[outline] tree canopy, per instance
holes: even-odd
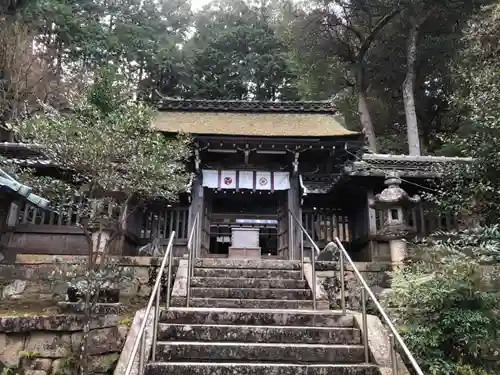
[[[72,92],[80,92],[91,83],[94,72],[104,63],[111,63],[127,74],[130,87],[136,90],[136,97],[154,103],[162,96],[184,98],[266,100],[332,100],[342,112],[350,129],[364,130],[372,150],[404,152],[408,151],[408,133],[413,153],[437,153],[443,148],[443,135],[454,133],[464,122],[452,102],[458,91],[453,67],[462,60],[460,54],[468,22],[481,14],[481,5],[496,4],[495,0],[406,1],[326,0],[215,0],[193,13],[188,0],[106,1],[32,0],[11,2],[2,10],[3,39],[10,41],[1,46],[11,56],[25,54],[23,62],[13,67],[7,58],[1,59],[3,123],[31,112],[35,98],[59,106],[67,105]],[[19,84],[26,81],[27,70],[33,85]]]

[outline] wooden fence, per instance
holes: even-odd
[[[82,223],[80,214],[83,203],[80,199],[74,199],[65,204],[65,209],[60,212],[43,210],[27,202],[20,203],[16,224],[50,225],[51,226],[75,226]]]
[[[302,215],[302,223],[314,242],[327,243],[334,240],[335,237],[339,237],[340,241],[347,243],[351,241],[351,238],[348,217],[343,210],[334,208],[330,209],[322,209],[318,211],[312,210],[303,210]]]
[[[59,254],[85,254],[87,250],[87,243],[81,225],[83,220],[82,211],[86,202],[78,199],[71,199],[64,203],[60,212],[42,210],[27,202],[20,204],[17,210],[17,214],[7,229],[8,233],[6,245],[14,251],[30,253]],[[127,228],[124,242],[120,246],[126,255],[134,255],[137,248],[148,242],[153,238],[168,239],[172,230],[176,231],[176,244],[181,245],[187,241],[189,208],[185,207],[169,207],[165,205],[160,208],[156,207],[149,210],[138,210],[131,212],[130,216],[126,218],[127,222]],[[114,208],[110,205],[106,208],[108,216],[118,219],[123,213],[123,207]]]
[[[188,229],[189,207],[166,207],[155,211],[147,211],[143,213],[142,218],[139,222],[141,223],[140,236],[143,239],[147,239],[156,238],[165,239],[169,238],[171,232],[175,230],[177,240],[187,240],[189,228]]]

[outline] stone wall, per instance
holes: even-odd
[[[75,373],[75,366],[79,366],[79,349],[82,343],[83,333],[83,317],[78,315],[57,315],[53,316],[6,316],[0,317],[0,373],[14,375],[71,375]],[[91,373],[97,375],[112,374],[128,333],[128,326],[120,323],[119,316],[109,316],[95,317],[91,324],[89,351],[90,356],[89,369]]]
[[[25,254],[17,254],[14,259],[0,261],[0,300],[40,301],[44,303],[64,301],[68,285],[66,280],[54,280],[52,274],[56,266],[62,268],[66,265],[76,264],[86,258],[82,256],[68,256]],[[125,300],[136,299],[145,301],[150,295],[152,286],[151,281],[152,270],[159,268],[159,259],[150,257],[119,257],[119,265],[130,269],[133,275],[132,280],[125,281],[120,286],[120,301],[123,297]]]
[[[360,271],[361,275],[367,283],[378,300],[384,299],[384,293],[391,287],[391,273],[392,267],[390,263],[359,262],[355,262],[356,268]],[[334,310],[340,309],[340,266],[338,262],[323,262],[319,261],[316,263],[317,277],[321,279],[322,284],[326,291],[330,302],[330,308]],[[353,271],[352,267],[346,265],[344,274],[345,278],[345,288],[346,292],[345,297],[346,305],[347,309],[355,310],[359,311],[361,306],[361,285]],[[373,305],[370,300],[367,304],[368,309],[373,310]]]

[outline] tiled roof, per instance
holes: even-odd
[[[348,130],[342,126],[338,119],[336,110],[330,103],[322,102],[261,102],[239,101],[200,101],[169,100],[163,102],[153,126],[160,131],[174,133],[229,135],[243,136],[310,137],[357,136],[359,133]]]
[[[443,171],[453,165],[474,162],[472,158],[429,156],[394,155],[384,154],[373,154],[365,153],[360,160],[346,165],[345,170],[346,174],[352,176],[385,176],[389,172],[396,172],[402,177],[433,178],[439,177]]]
[[[21,196],[33,204],[44,209],[48,208],[49,202],[45,199],[37,195],[32,193],[32,189],[25,185],[20,183],[14,179],[8,174],[1,169],[0,170],[0,188],[8,190],[13,192]]]
[[[300,185],[303,191],[303,195],[316,194],[325,194],[331,191],[335,184],[338,180],[340,175],[331,173],[333,174],[317,176],[313,175],[299,175]]]

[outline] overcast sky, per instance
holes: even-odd
[[[204,5],[210,2],[212,0],[191,0],[192,4],[192,6],[193,10],[197,10],[201,8]]]

